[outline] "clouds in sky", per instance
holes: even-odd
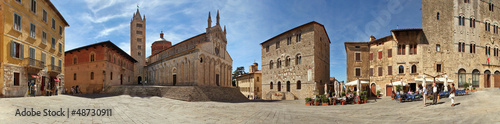
[[[160,31],[165,32],[165,38],[175,44],[189,38],[205,32],[207,25],[208,12],[212,12],[212,21],[215,26],[216,11],[220,9],[221,25],[227,25],[228,50],[233,60],[233,70],[240,66],[248,67],[254,60],[261,65],[261,50],[260,43],[283,32],[311,21],[316,21],[324,25],[331,40],[330,49],[331,76],[345,81],[346,75],[344,42],[366,42],[371,34],[378,38],[390,35],[390,29],[395,29],[397,25],[401,28],[421,28],[421,0],[388,0],[366,1],[320,0],[275,0],[271,1],[265,0],[215,0],[211,1],[203,0],[194,0],[190,1],[184,0],[52,0],[53,3],[63,15],[70,25],[65,31],[66,35],[66,50],[72,49],[93,43],[110,40],[126,52],[130,54],[130,21],[139,4],[140,14],[146,16],[146,56],[151,54],[150,46],[159,36]]]

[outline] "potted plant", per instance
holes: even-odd
[[[329,102],[328,98],[324,95],[321,96],[322,105],[324,106],[328,106],[329,105],[328,101]]]
[[[310,102],[313,102],[310,100],[312,99],[308,97],[306,98],[305,99],[305,105],[309,106],[313,103]]]
[[[320,99],[318,98],[317,97],[314,101],[314,105],[317,106],[319,105]]]
[[[362,96],[365,104],[367,102],[367,98],[368,92],[367,91],[363,91],[362,94]]]
[[[396,91],[399,92],[402,90],[402,86],[401,85],[397,85],[399,86],[396,86]],[[402,98],[398,98],[399,102],[402,102]]]
[[[376,93],[377,98],[380,97],[380,90],[377,90]]]
[[[464,83],[464,89],[466,92],[467,95],[469,91],[469,88],[470,84],[468,83]]]
[[[473,89],[474,93],[476,90],[476,88],[474,86]]]

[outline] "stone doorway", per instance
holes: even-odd
[[[484,77],[485,81],[484,82],[484,86],[485,88],[489,88],[491,84],[490,80],[491,82],[491,72],[488,70],[487,69],[484,73]]]
[[[375,97],[376,95],[376,85],[377,84],[373,83],[371,85],[371,89],[372,95],[373,93]]]
[[[290,92],[290,81],[287,81],[286,85],[287,91],[288,92]]]
[[[138,78],[138,84],[141,84],[142,77],[140,75]]]
[[[278,86],[277,89],[278,87],[278,91],[281,91],[281,82],[278,82]]]
[[[123,85],[123,75],[121,73],[120,78],[120,85]]]
[[[219,81],[219,74],[216,74],[216,85],[219,86],[220,86]]]
[[[174,74],[173,77],[173,86],[177,85],[176,84],[176,74]]]

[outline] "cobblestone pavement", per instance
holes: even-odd
[[[386,97],[378,100],[371,100],[366,104],[357,105],[313,106],[305,106],[303,100],[287,101],[274,101],[240,102],[235,103],[223,102],[189,102],[157,97],[133,97],[126,95],[115,96],[99,95],[73,96],[68,95],[12,98],[0,98],[0,123],[91,123],[211,123],[325,123],[409,123],[500,123],[500,89],[488,89],[475,92],[471,95],[457,96],[455,101],[461,104],[452,108],[450,105],[450,100],[446,98],[439,99],[441,104],[424,107],[422,101],[399,103]],[[74,116],[72,115],[60,117],[26,117],[14,116],[17,109],[23,110],[25,108],[41,111],[45,109],[59,110],[61,108],[66,111],[68,109],[112,109],[112,116]]]

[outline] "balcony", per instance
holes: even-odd
[[[50,65],[50,70],[51,72],[60,73],[61,71],[61,67],[54,65]]]
[[[26,65],[28,68],[41,69],[39,70],[44,69],[45,65],[46,64],[42,61],[31,58],[25,58],[24,60],[26,64]]]

